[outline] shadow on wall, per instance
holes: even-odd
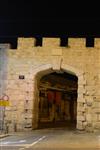
[[[2,102],[3,98],[2,98],[5,94],[6,86],[7,72],[7,63],[8,65],[7,51],[9,49],[9,45],[7,44],[0,44],[0,99]],[[5,110],[5,106],[3,106],[3,103],[0,107],[0,130],[3,130],[4,120]]]

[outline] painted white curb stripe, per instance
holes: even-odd
[[[33,146],[44,139],[46,136],[44,136],[40,138],[39,139],[28,146],[24,148],[29,148]]]

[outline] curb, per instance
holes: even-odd
[[[4,138],[8,136],[10,135],[8,134],[1,134],[0,136],[0,140],[2,138]]]

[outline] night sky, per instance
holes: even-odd
[[[63,2],[65,1],[57,1],[57,3],[54,3],[54,1],[47,1],[45,2],[41,0],[42,1],[36,1],[26,0],[28,1],[22,0],[18,1],[12,0],[2,0],[0,3],[0,42],[12,41],[16,41],[17,37],[23,37],[21,36],[28,37],[57,37],[88,37],[92,38],[96,37],[100,37],[100,10],[99,5],[92,2],[88,4],[84,1],[80,1],[80,3],[75,1],[66,1],[66,3]]]

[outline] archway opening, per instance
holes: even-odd
[[[43,128],[54,127],[52,128],[61,127],[66,127],[71,128],[76,127],[77,117],[77,95],[78,83],[78,79],[76,75],[72,75],[71,73],[62,71],[55,71],[57,72],[50,73],[43,76],[41,78],[38,85],[39,95],[39,105],[38,124],[38,128]]]

